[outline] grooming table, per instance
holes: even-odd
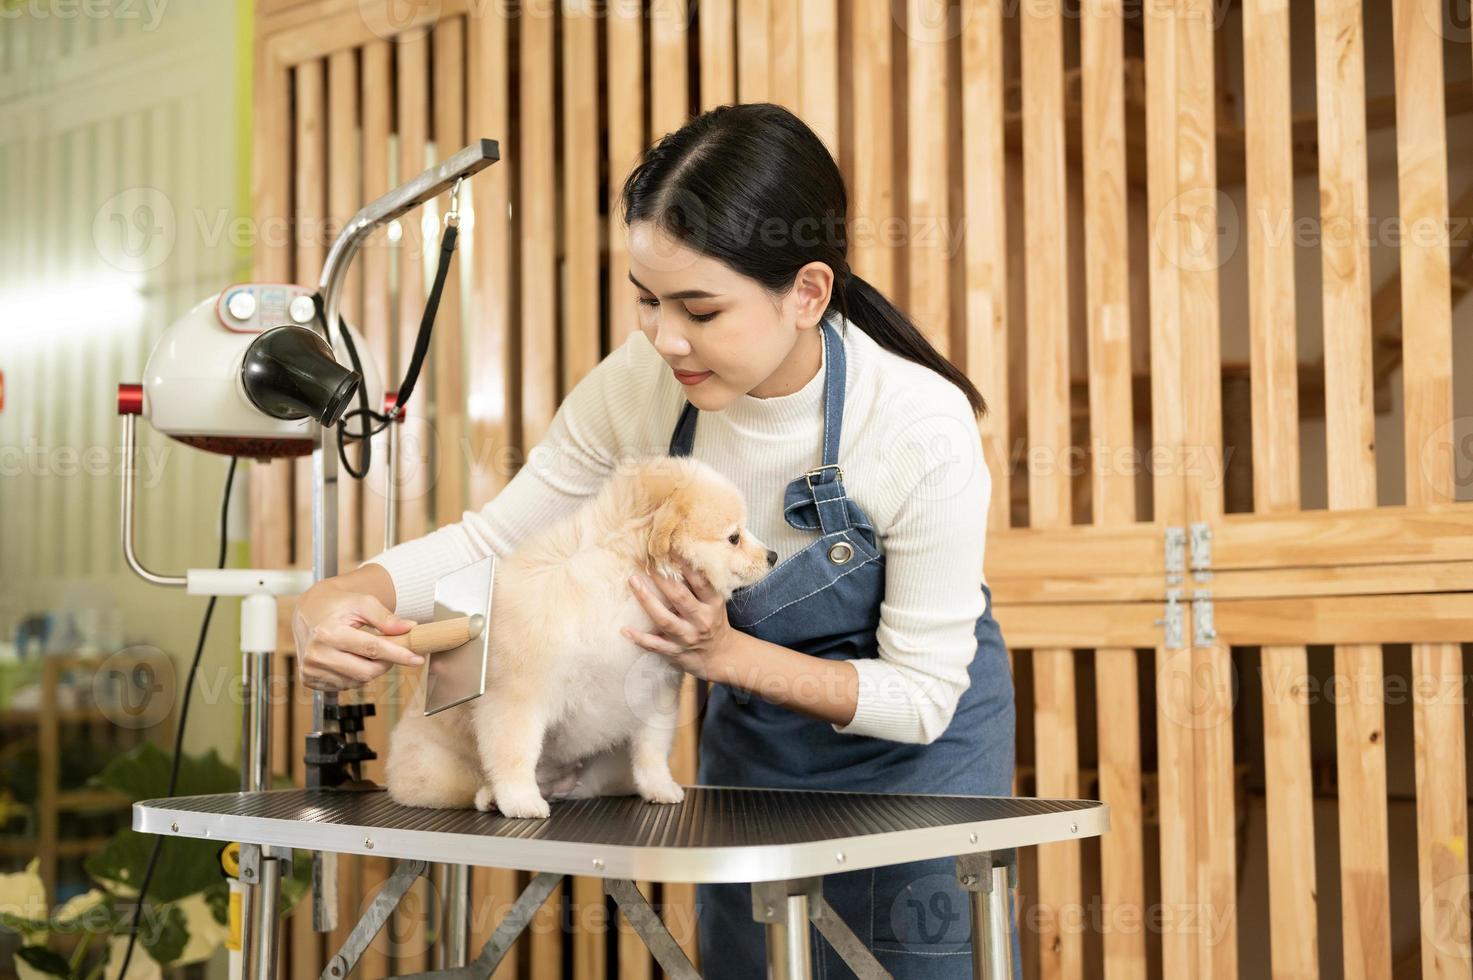
[[[809,930],[790,925],[810,921],[860,978],[891,976],[821,896],[823,875],[942,857],[956,857],[958,883],[971,894],[974,976],[1011,980],[1010,893],[1016,882],[1015,848],[1100,835],[1109,829],[1108,806],[1093,801],[995,797],[864,793],[688,786],[681,805],[649,804],[634,796],[554,801],[549,819],[513,819],[473,810],[433,810],[398,806],[382,791],[296,789],[156,799],[134,804],[132,825],[137,832],[241,842],[244,869],[264,857],[290,858],[290,848],[398,858],[397,868],[322,975],[325,980],[344,980],[405,891],[436,862],[528,870],[535,876],[475,960],[464,966],[415,975],[438,980],[488,978],[563,875],[599,877],[666,973],[675,978],[700,978],[687,957],[634,885],[634,880],[695,883],[752,882],[754,920],[765,925],[772,978],[811,977]]]

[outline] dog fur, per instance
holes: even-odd
[[[593,499],[565,519],[528,537],[512,555],[496,563],[485,695],[425,717],[422,690],[416,688],[391,736],[386,771],[387,792],[398,803],[420,807],[497,809],[507,817],[547,818],[550,799],[636,794],[648,802],[679,803],[685,794],[669,770],[684,672],[667,659],[619,635],[622,627],[659,632],[627,583],[634,571],[679,582],[683,565],[699,570],[723,597],[766,576],[776,556],[746,529],[747,509],[739,489],[713,468],[689,457],[660,456],[621,466]]]

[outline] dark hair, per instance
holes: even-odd
[[[836,308],[884,348],[933,370],[962,389],[977,416],[987,413],[986,402],[967,376],[937,351],[906,315],[850,268],[847,259],[847,192],[841,171],[820,138],[791,111],[773,103],[741,103],[711,108],[651,145],[621,188],[625,224],[651,219],[668,234],[697,251],[717,259],[775,293],[787,292],[802,265],[819,260],[834,270],[834,284],[828,312]]]

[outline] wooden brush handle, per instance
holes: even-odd
[[[483,617],[478,615],[415,625],[403,638],[401,642],[412,651],[424,655],[438,653],[457,648],[478,636],[483,626]]]

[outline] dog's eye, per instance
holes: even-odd
[[[736,547],[740,542],[740,531],[733,533],[728,539],[729,543]]]

